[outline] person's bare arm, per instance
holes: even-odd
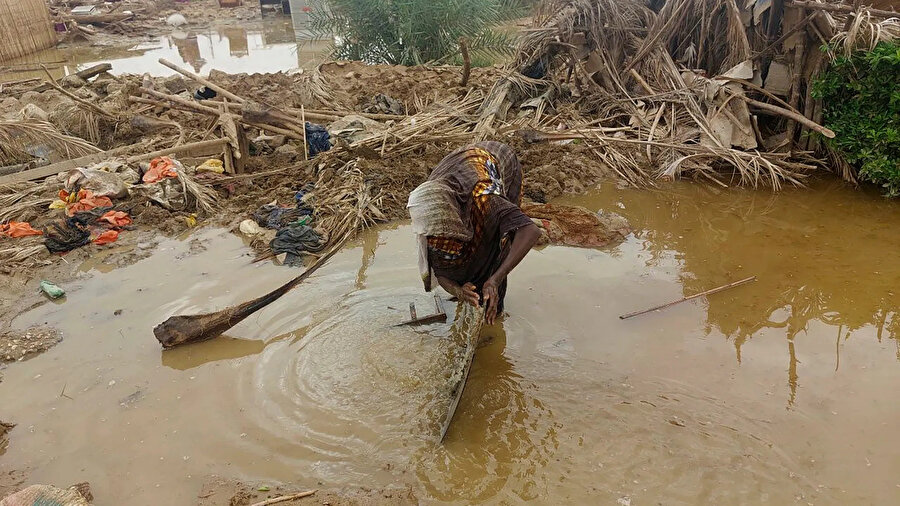
[[[485,307],[485,319],[488,324],[493,324],[497,313],[498,297],[498,287],[508,275],[521,261],[538,241],[540,237],[540,230],[536,225],[530,224],[516,230],[508,254],[495,273],[484,283],[482,290]]]
[[[460,300],[466,302],[475,306],[479,306],[479,297],[476,291],[476,287],[471,283],[466,283],[462,286],[452,280],[440,276],[436,276],[439,284],[449,293]]]

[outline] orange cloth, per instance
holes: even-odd
[[[66,216],[72,216],[77,212],[88,211],[98,207],[110,207],[113,205],[111,199],[105,196],[95,196],[92,191],[81,189],[74,198],[69,193],[64,190],[59,190],[59,198],[66,202],[70,202],[66,206]]]
[[[162,180],[166,178],[177,178],[177,172],[174,170],[175,166],[174,162],[168,157],[161,157],[151,160],[149,169],[143,176],[142,181],[145,183],[154,183]]]
[[[93,242],[98,245],[102,245],[112,243],[116,241],[118,237],[119,232],[115,230],[107,230],[95,238]]]
[[[12,238],[16,238],[28,236],[42,235],[42,232],[31,227],[30,223],[11,221],[6,224],[0,224],[0,233]]]
[[[132,220],[127,213],[120,211],[107,211],[98,221],[104,221],[115,227],[123,227],[131,224]]]

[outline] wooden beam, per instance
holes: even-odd
[[[134,16],[133,14],[121,13],[119,14],[107,14],[85,15],[70,15],[68,18],[79,24],[101,24],[118,22],[130,19]]]
[[[174,155],[183,153],[189,156],[200,156],[210,154],[219,154],[224,146],[228,143],[228,138],[219,138],[205,141],[201,141],[182,145],[129,157],[126,162],[132,163],[164,156]]]
[[[132,150],[139,149],[144,147],[144,143],[139,143],[107,151],[93,154],[52,164],[7,175],[0,176],[0,184],[41,179],[66,171],[79,167],[101,162],[109,158],[125,154]]]
[[[805,0],[788,0],[785,5],[788,7],[794,7],[811,9],[839,13],[849,14],[854,12],[854,7],[850,5],[840,4],[831,4],[821,3]],[[894,17],[900,17],[900,13],[894,11],[890,11],[878,9],[867,9],[870,14],[875,17],[887,18]]]
[[[110,158],[123,155],[136,150],[145,149],[144,142],[131,145],[60,162],[0,177],[0,184],[5,184],[15,182],[41,179],[79,167],[101,162]],[[185,154],[192,156],[198,156],[214,154],[219,154],[227,141],[224,137],[205,141],[196,142],[174,147],[133,156],[127,159],[128,163],[133,163],[166,155]]]

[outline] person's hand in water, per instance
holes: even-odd
[[[474,284],[470,283],[466,283],[459,287],[456,294],[457,298],[462,301],[470,304],[477,307],[479,304],[479,296],[477,292]]]
[[[498,302],[498,284],[492,276],[484,284],[482,288],[485,310],[485,320],[488,325],[492,325],[494,322],[497,314]]]

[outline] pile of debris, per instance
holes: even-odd
[[[61,43],[75,42],[108,43],[128,37],[150,33],[158,35],[174,30],[188,30],[192,27],[208,26],[212,23],[221,24],[236,23],[259,18],[261,14],[259,2],[247,2],[246,6],[236,5],[228,9],[220,9],[220,4],[226,3],[215,0],[194,0],[189,3],[169,0],[118,0],[103,2],[79,0],[51,0],[48,5]]]
[[[895,13],[814,1],[712,0],[564,0],[551,3],[535,27],[523,38],[516,59],[485,101],[476,130],[480,138],[497,134],[499,120],[508,119],[528,142],[579,140],[591,146],[597,157],[630,183],[639,184],[691,175],[720,183],[728,179],[752,186],[764,184],[777,188],[784,182],[800,184],[802,178],[824,164],[816,156],[822,152],[816,136],[834,137],[834,133],[821,125],[822,107],[812,97],[811,81],[828,62],[819,47],[829,43],[845,51],[872,47],[880,41],[900,37],[900,25]]]
[[[803,178],[825,167],[826,149],[817,140],[834,134],[820,124],[821,106],[811,97],[810,80],[829,61],[817,46],[830,42],[833,52],[865,48],[900,35],[900,23],[879,11],[811,1],[715,0],[567,0],[553,5],[523,36],[515,58],[506,68],[394,67],[335,61],[299,74],[229,75],[214,71],[205,78],[162,59],[159,63],[178,73],[175,77],[111,76],[102,65],[62,80],[6,86],[0,106],[0,222],[27,222],[45,234],[0,243],[3,265],[47,260],[46,252],[37,255],[51,225],[70,204],[107,196],[78,183],[103,172],[122,181],[127,190],[97,209],[124,213],[138,225],[157,226],[175,216],[183,229],[199,221],[230,227],[250,236],[262,259],[281,254],[312,256],[339,245],[372,223],[404,218],[407,195],[446,153],[459,144],[490,137],[514,144],[525,168],[525,196],[540,204],[564,192],[581,192],[609,177],[636,186],[687,176],[725,185],[733,182],[750,185],[802,184]],[[165,166],[176,176],[145,182],[148,170]],[[548,238],[566,236],[564,229],[548,226]],[[55,200],[66,191],[62,206]]]

